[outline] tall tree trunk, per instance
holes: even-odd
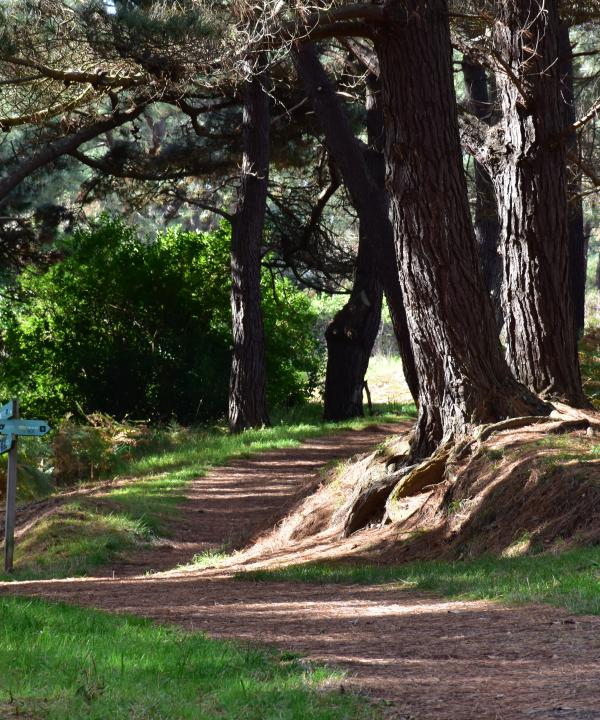
[[[475,235],[478,243],[479,257],[485,285],[491,299],[497,323],[500,328],[503,323],[501,296],[502,288],[502,266],[499,251],[500,229],[495,192],[491,178],[486,168],[475,159],[474,164],[475,194],[474,223]],[[469,99],[469,110],[480,120],[489,125],[492,117],[492,111],[485,69],[464,57],[462,64],[463,76]]]
[[[389,24],[377,31],[376,48],[380,62],[386,135],[387,184],[390,195],[401,280],[419,384],[419,415],[413,446],[414,456],[426,456],[442,442],[468,431],[473,424],[492,421],[509,416],[549,412],[549,407],[514,380],[502,355],[491,304],[483,282],[469,207],[461,154],[452,71],[452,53],[446,0],[388,0]]]
[[[396,256],[393,228],[389,219],[389,200],[385,186],[385,131],[383,111],[381,100],[381,82],[373,73],[369,72],[366,79],[367,93],[366,101],[367,121],[367,130],[369,147],[364,156],[370,176],[381,193],[386,216],[384,221],[386,232],[380,237],[378,271],[383,284],[386,299],[402,363],[406,383],[414,400],[418,402],[418,381],[400,281],[398,262]]]
[[[567,192],[568,196],[568,230],[569,242],[568,251],[569,273],[569,285],[572,299],[576,336],[583,334],[585,322],[585,298],[587,267],[587,240],[584,223],[581,176],[579,169],[573,163],[568,166]],[[573,57],[568,24],[561,21],[559,31],[560,72],[563,119],[566,128],[570,128],[576,120],[576,113],[573,72]],[[580,153],[576,132],[567,130],[566,148],[568,154],[576,157]]]
[[[269,129],[270,125],[269,98],[266,91],[267,73],[263,71],[254,74],[246,83],[244,90],[243,125],[243,155],[237,208],[232,225],[231,263],[232,281],[231,301],[233,337],[233,352],[229,398],[229,424],[232,431],[237,432],[247,428],[269,425],[266,399],[265,341],[260,292],[261,247],[266,206],[269,163]]]
[[[374,255],[371,251],[370,244],[361,224],[354,282],[350,298],[343,308],[334,316],[325,333],[328,351],[324,401],[324,419],[331,421],[341,420],[363,415],[363,390],[371,352],[380,326],[382,297],[382,287],[378,277]]]
[[[561,110],[561,93],[558,60],[558,14],[555,0],[504,0],[498,3],[493,38],[496,53],[504,69],[496,75],[503,114],[500,122],[505,150],[499,169],[494,176],[502,227],[501,236],[504,278],[503,299],[508,361],[517,379],[533,390],[549,398],[559,398],[575,405],[585,405],[579,371],[571,296],[569,290],[567,180],[565,144],[560,141],[564,126]]]
[[[371,174],[368,163],[375,162],[374,158],[368,160],[357,140],[331,83],[312,45],[301,45],[293,52],[297,68],[324,132],[327,147],[339,170],[359,218],[359,257],[363,269],[368,258],[369,271],[377,273],[369,282],[371,295],[362,293],[365,283],[364,269],[356,276],[356,289],[347,305],[334,319],[327,333],[329,351],[325,395],[325,418],[341,417],[343,412],[362,412],[362,389],[371,351],[376,335],[373,319],[380,314],[380,306],[372,302],[374,282],[385,290],[397,336],[403,338],[399,345],[406,378],[414,377],[412,354],[406,326],[402,326],[404,311],[393,242],[393,235],[387,211],[387,202],[384,189]],[[341,336],[346,336],[344,353],[340,340]],[[350,357],[351,337],[354,357]],[[341,364],[347,364],[349,368],[341,369]],[[369,318],[368,307],[374,310]],[[346,392],[342,388],[342,382],[346,383]],[[357,395],[360,382],[360,402]],[[357,376],[363,367],[361,379]]]

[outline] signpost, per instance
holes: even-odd
[[[15,400],[11,400],[10,402],[0,407],[0,420],[5,420],[10,418],[17,417],[16,408],[15,406],[16,402]]]
[[[50,429],[45,420],[24,420],[10,419],[0,423],[0,434],[5,435],[44,436]]]
[[[6,572],[11,572],[13,568],[15,518],[16,512],[17,462],[17,441],[19,435],[30,436],[44,436],[50,429],[48,422],[41,420],[33,420],[19,419],[19,406],[17,400],[13,400],[0,407],[0,454],[8,452],[5,534],[4,557],[4,568]]]

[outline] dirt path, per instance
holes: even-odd
[[[247,544],[261,533],[271,528],[288,513],[298,500],[311,492],[322,480],[319,470],[328,464],[372,449],[390,435],[410,427],[410,423],[398,424],[379,424],[356,431],[349,431],[309,440],[300,447],[268,451],[252,458],[232,461],[228,466],[214,468],[205,476],[194,479],[186,489],[185,502],[178,508],[177,519],[170,528],[169,537],[150,550],[137,553],[102,570],[99,575],[131,576],[151,571],[165,570],[190,562],[194,555],[209,550],[235,550]]]
[[[37,595],[120,612],[131,612],[223,637],[275,644],[348,669],[346,685],[394,701],[389,717],[419,720],[527,719],[600,720],[600,617],[570,617],[566,612],[546,607],[505,608],[494,603],[449,601],[391,586],[323,586],[245,582],[211,571],[131,577],[130,572],[145,568],[141,555],[136,563],[115,568],[115,577],[0,585],[0,592]],[[200,547],[220,546],[227,538],[243,541],[282,518],[298,496],[315,484],[317,467],[336,457],[351,455],[381,441],[389,428],[311,441],[301,448],[271,453],[215,471],[194,483],[179,539],[169,548],[156,549],[161,554],[145,556],[151,567],[170,552],[171,566]],[[197,532],[199,515],[203,533],[186,539],[184,531]]]

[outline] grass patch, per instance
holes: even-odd
[[[436,592],[449,597],[463,599],[489,599],[512,603],[540,602],[566,608],[574,613],[589,614],[600,614],[600,548],[590,547],[568,551],[558,555],[541,555],[504,558],[486,557],[475,560],[448,562],[437,561],[417,562],[396,566],[315,564],[289,567],[273,571],[257,571],[237,574],[238,579],[262,581],[285,581],[319,583],[348,583],[365,584],[400,583],[401,587]]]
[[[108,558],[133,547],[151,541],[153,537],[152,529],[140,518],[136,519],[124,514],[112,512],[106,505],[98,505],[89,500],[66,504],[39,523],[23,538],[17,541],[15,551],[15,571],[10,575],[0,575],[3,580],[11,579],[16,580],[44,578],[49,576],[70,577],[85,574],[88,569],[106,562]]]
[[[404,378],[402,363],[398,356],[378,355],[371,357],[366,375],[366,380],[374,403],[403,403],[410,399],[410,392]]]
[[[579,355],[583,387],[586,393],[596,409],[600,409],[600,328],[596,327],[595,329],[589,330],[579,343]]]
[[[16,598],[1,598],[0,609],[3,621],[0,631],[0,717],[57,720],[72,718],[95,720],[184,720],[230,719],[235,720],[365,720],[379,716],[377,710],[354,695],[339,692],[340,673],[323,667],[308,665],[285,653],[260,649],[235,643],[212,640],[199,633],[187,633],[175,628],[157,626],[144,619],[118,616],[35,600]]]
[[[540,467],[556,466],[573,461],[586,462],[596,461],[600,459],[600,443],[595,439],[591,439],[584,435],[567,433],[563,435],[548,435],[534,441],[521,445],[515,457],[522,451],[534,448],[541,450],[535,461]]]
[[[291,410],[283,415],[274,414],[272,427],[232,435],[223,427],[201,428],[174,428],[155,433],[152,445],[140,448],[137,455],[119,464],[117,478],[132,480],[94,495],[83,496],[75,504],[70,503],[30,530],[27,538],[16,542],[15,572],[12,576],[0,575],[1,579],[29,579],[83,575],[102,565],[110,563],[119,553],[148,542],[152,537],[169,536],[169,524],[176,515],[177,506],[183,501],[185,487],[192,479],[204,475],[212,467],[225,464],[235,458],[247,457],[267,450],[296,447],[309,438],[347,430],[358,430],[374,423],[405,420],[415,415],[414,406],[377,407],[378,415],[340,423],[324,423],[320,420],[322,408],[317,404]]]
[[[217,565],[221,562],[229,558],[231,554],[227,547],[208,549],[201,553],[194,555],[189,563],[179,567],[192,568],[204,568],[213,567]]]

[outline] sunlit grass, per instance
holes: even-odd
[[[350,694],[338,692],[342,676],[339,672],[301,662],[284,653],[209,639],[201,633],[189,633],[170,627],[160,627],[140,618],[119,616],[35,600],[1,598],[0,603],[1,624],[0,629],[0,717],[63,720],[67,718],[91,720],[205,720],[219,718],[225,720],[355,720],[379,717],[378,709]]]
[[[557,555],[545,554],[505,558],[485,557],[475,560],[448,562],[436,561],[416,562],[393,566],[325,564],[298,565],[272,571],[257,571],[237,574],[240,580],[285,581],[315,583],[347,583],[366,584],[393,583],[398,588],[432,591],[452,598],[469,599],[488,599],[511,603],[538,602],[566,608],[575,613],[600,614],[600,547],[587,547],[566,552]]]
[[[583,386],[586,393],[596,408],[600,408],[600,330],[597,326],[595,330],[589,330],[585,336],[581,341],[579,347],[579,354]]]
[[[411,395],[405,381],[401,359],[397,356],[378,355],[371,358],[366,376],[366,380],[374,403],[405,403],[411,401]]]
[[[115,513],[105,504],[97,504],[87,499],[80,502],[74,502],[64,505],[54,513],[41,521],[27,534],[16,543],[15,558],[15,572],[10,576],[14,580],[40,578],[51,576],[66,577],[84,574],[90,568],[106,562],[107,557],[137,545],[148,542],[153,536],[152,528],[147,525],[142,518],[134,518],[122,513]],[[1,579],[9,579],[8,575]]]

